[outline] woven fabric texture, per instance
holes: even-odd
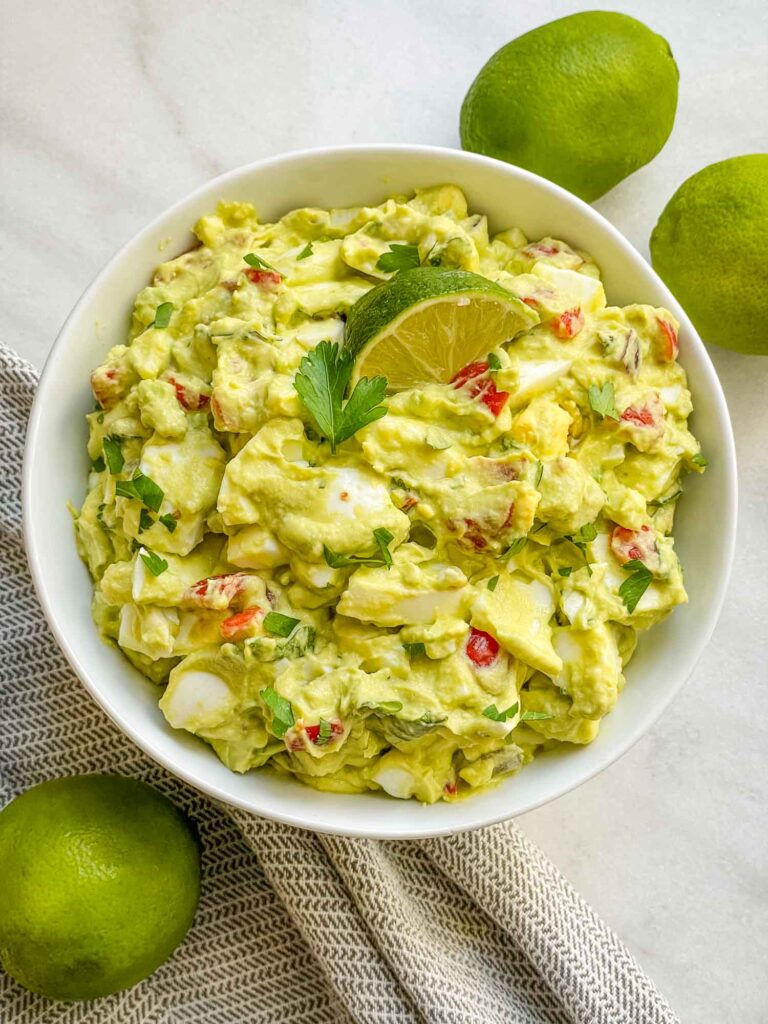
[[[25,991],[0,972],[0,1020],[8,1024],[349,1024],[536,1024],[543,1022],[590,1024],[673,1024],[678,1020],[623,945],[513,823],[428,841],[380,842],[312,834],[212,803],[155,765],[115,728],[76,679],[54,642],[37,603],[21,544],[20,480],[24,433],[37,379],[35,369],[0,346],[0,556],[4,580],[0,596],[0,804],[44,779],[81,772],[119,772],[149,781],[186,810],[198,824],[203,848],[203,894],[196,922],[180,949],[154,975],[132,989],[93,1003],[53,1003]]]

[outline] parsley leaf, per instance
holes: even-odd
[[[272,715],[272,731],[276,737],[282,738],[285,734],[294,724],[294,715],[290,702],[279,696],[273,687],[269,686],[260,691],[260,695]]]
[[[171,513],[160,516],[158,521],[171,533],[174,532],[177,526],[177,518]]]
[[[493,704],[484,709],[482,713],[486,717],[494,721],[503,722],[516,716],[520,707],[517,702],[505,710],[499,711],[495,704]],[[522,711],[519,718],[519,722],[534,720],[544,720],[553,718],[554,716],[548,713],[533,711]]]
[[[492,592],[495,591],[497,585],[499,581],[499,575],[497,575],[488,580],[487,585],[487,589]]]
[[[632,574],[620,585],[618,593],[630,614],[634,611],[639,601],[653,579],[653,575],[644,563],[637,559],[632,559],[624,564],[623,568]]]
[[[482,714],[491,720],[499,722],[503,722],[510,718],[512,718],[517,714],[520,704],[516,702],[505,710],[500,711],[495,704],[491,704],[483,710]]]
[[[379,419],[386,414],[387,408],[381,404],[387,388],[387,378],[380,376],[372,379],[360,378],[342,411],[341,429],[336,438],[336,443],[340,443],[346,440],[364,426]]]
[[[401,710],[403,705],[400,701],[394,700],[386,700],[384,701],[369,701],[358,705],[358,710],[365,709],[384,714],[395,714]]]
[[[677,490],[672,494],[662,499],[653,499],[648,502],[649,505],[653,507],[660,508],[665,506],[677,500],[682,493],[682,490]]]
[[[572,541],[577,545],[591,542],[596,539],[598,532],[594,523],[583,525],[578,532],[571,537]]]
[[[296,261],[300,261],[310,257],[313,253],[313,244],[310,240],[296,257]]]
[[[172,302],[166,302],[159,305],[156,309],[154,320],[150,327],[163,329],[168,327],[174,308]]]
[[[691,461],[693,464],[703,468],[709,465],[709,461],[704,455],[699,452],[692,456]]]
[[[515,539],[509,545],[502,553],[502,557],[513,556],[517,555],[524,547],[527,541],[527,536],[523,536]]]
[[[294,381],[294,387],[316,424],[321,434],[327,438],[334,454],[338,445],[349,438],[364,426],[384,416],[388,410],[381,403],[387,388],[386,377],[360,378],[347,402],[343,405],[343,396],[351,376],[354,358],[351,352],[340,349],[337,343],[323,341],[303,358]]]
[[[392,556],[387,545],[394,539],[394,535],[386,528],[378,528],[372,531],[384,563],[388,568],[392,566],[393,562]]]
[[[140,533],[150,529],[154,522],[152,516],[146,508],[142,508],[140,514],[139,527]]]
[[[274,267],[266,261],[254,253],[248,253],[243,258],[246,263],[253,268],[266,269],[277,271]]]
[[[122,470],[124,465],[124,458],[121,447],[119,438],[112,435],[108,435],[103,438],[102,445],[106,463],[109,468],[110,474],[115,475],[119,474]]]
[[[106,466],[103,456],[99,456],[92,462],[91,467],[92,471],[97,472],[101,472],[105,470]]]
[[[397,272],[419,267],[421,263],[418,247],[414,245],[393,243],[389,247],[389,252],[382,254],[377,261],[376,268],[386,272]]]
[[[569,566],[559,567],[558,572],[561,577],[566,577],[570,576],[573,571],[573,567]]]
[[[332,734],[332,727],[330,722],[321,718],[319,722],[319,729],[317,737],[314,741],[316,745],[321,746],[327,744],[331,738]]]
[[[495,353],[492,352],[487,355],[487,361],[490,371],[497,371],[501,369],[501,362],[499,358]]]
[[[157,577],[167,570],[168,566],[168,562],[147,548],[143,548],[139,550],[140,557],[153,576]]]
[[[425,655],[425,644],[422,642],[417,642],[413,643],[403,643],[403,646],[410,658],[412,658]]]
[[[503,451],[520,450],[522,446],[516,441],[504,434],[501,439],[501,446]]]
[[[607,417],[615,420],[619,420],[619,414],[615,404],[615,393],[614,384],[610,381],[606,381],[601,387],[595,384],[591,385],[588,389],[588,397],[591,408],[600,416],[603,418]]]
[[[575,534],[567,537],[579,550],[583,556],[588,575],[592,576],[592,570],[587,553],[587,544],[595,540],[597,536],[597,527],[593,524],[586,524]]]
[[[125,481],[117,481],[115,488],[117,496],[140,500],[146,507],[158,513],[164,497],[164,491],[149,477],[137,470],[132,479]]]
[[[301,620],[276,612],[269,612],[265,617],[263,622],[264,628],[267,632],[273,635],[288,638],[299,624]]]
[[[362,555],[347,555],[336,553],[324,545],[323,550],[325,561],[331,568],[343,568],[363,566],[376,567],[384,565],[390,568],[392,564],[392,556],[388,548],[393,536],[386,528],[379,528],[373,531],[374,539],[380,553],[366,556]]]

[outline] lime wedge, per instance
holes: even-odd
[[[356,358],[352,383],[361,377],[386,376],[391,392],[433,382],[446,383],[464,366],[539,322],[536,313],[501,286],[481,276],[467,271],[421,267],[405,271],[369,291],[354,304],[348,313],[344,345]]]

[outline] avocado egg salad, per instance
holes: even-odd
[[[93,615],[101,634],[162,690],[159,706],[171,726],[200,736],[236,773],[266,766],[324,791],[376,791],[424,802],[454,800],[515,773],[541,750],[590,743],[616,702],[637,637],[687,599],[671,533],[684,469],[700,473],[707,463],[686,424],[693,405],[678,361],[677,322],[664,308],[607,306],[598,268],[588,255],[553,237],[531,242],[515,228],[492,235],[455,186],[437,186],[369,208],[294,210],[275,223],[262,223],[249,203],[225,202],[194,226],[199,246],[161,265],[135,301],[130,333],[90,376],[97,409],[88,415],[89,490],[75,521],[78,548],[94,581]]]

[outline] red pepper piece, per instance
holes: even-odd
[[[452,378],[451,382],[457,389],[461,387],[471,379],[479,376],[488,372],[489,368],[489,364],[484,361],[469,363],[464,367]]]
[[[665,361],[670,362],[674,361],[678,355],[679,347],[678,335],[672,324],[662,318],[657,318],[658,325],[663,335],[663,346],[662,350]]]
[[[261,618],[262,612],[260,608],[254,606],[245,609],[225,619],[220,625],[220,632],[222,637],[227,640],[233,640],[242,639],[250,634],[252,626]]]
[[[308,739],[313,743],[317,743],[320,733],[320,724],[305,726],[304,731]],[[335,720],[330,723],[331,729],[331,736],[329,740],[336,736],[343,735],[344,727],[340,720]]]
[[[584,316],[580,308],[576,307],[564,312],[552,322],[552,326],[557,337],[563,340],[570,340],[584,327]]]
[[[167,377],[168,383],[172,384],[175,390],[177,400],[182,407],[189,411],[198,411],[204,408],[210,402],[210,395],[202,392],[198,392],[192,389],[188,388],[182,383],[178,382],[174,377]]]
[[[639,408],[630,406],[622,412],[621,419],[638,426],[656,426],[657,422],[651,409],[646,406]]]
[[[256,268],[249,268],[244,272],[251,282],[261,287],[268,288],[275,288],[280,285],[282,278],[279,272],[272,270]]]
[[[496,661],[499,651],[499,643],[487,632],[471,628],[470,633],[466,646],[466,654],[477,667],[488,667]]]

